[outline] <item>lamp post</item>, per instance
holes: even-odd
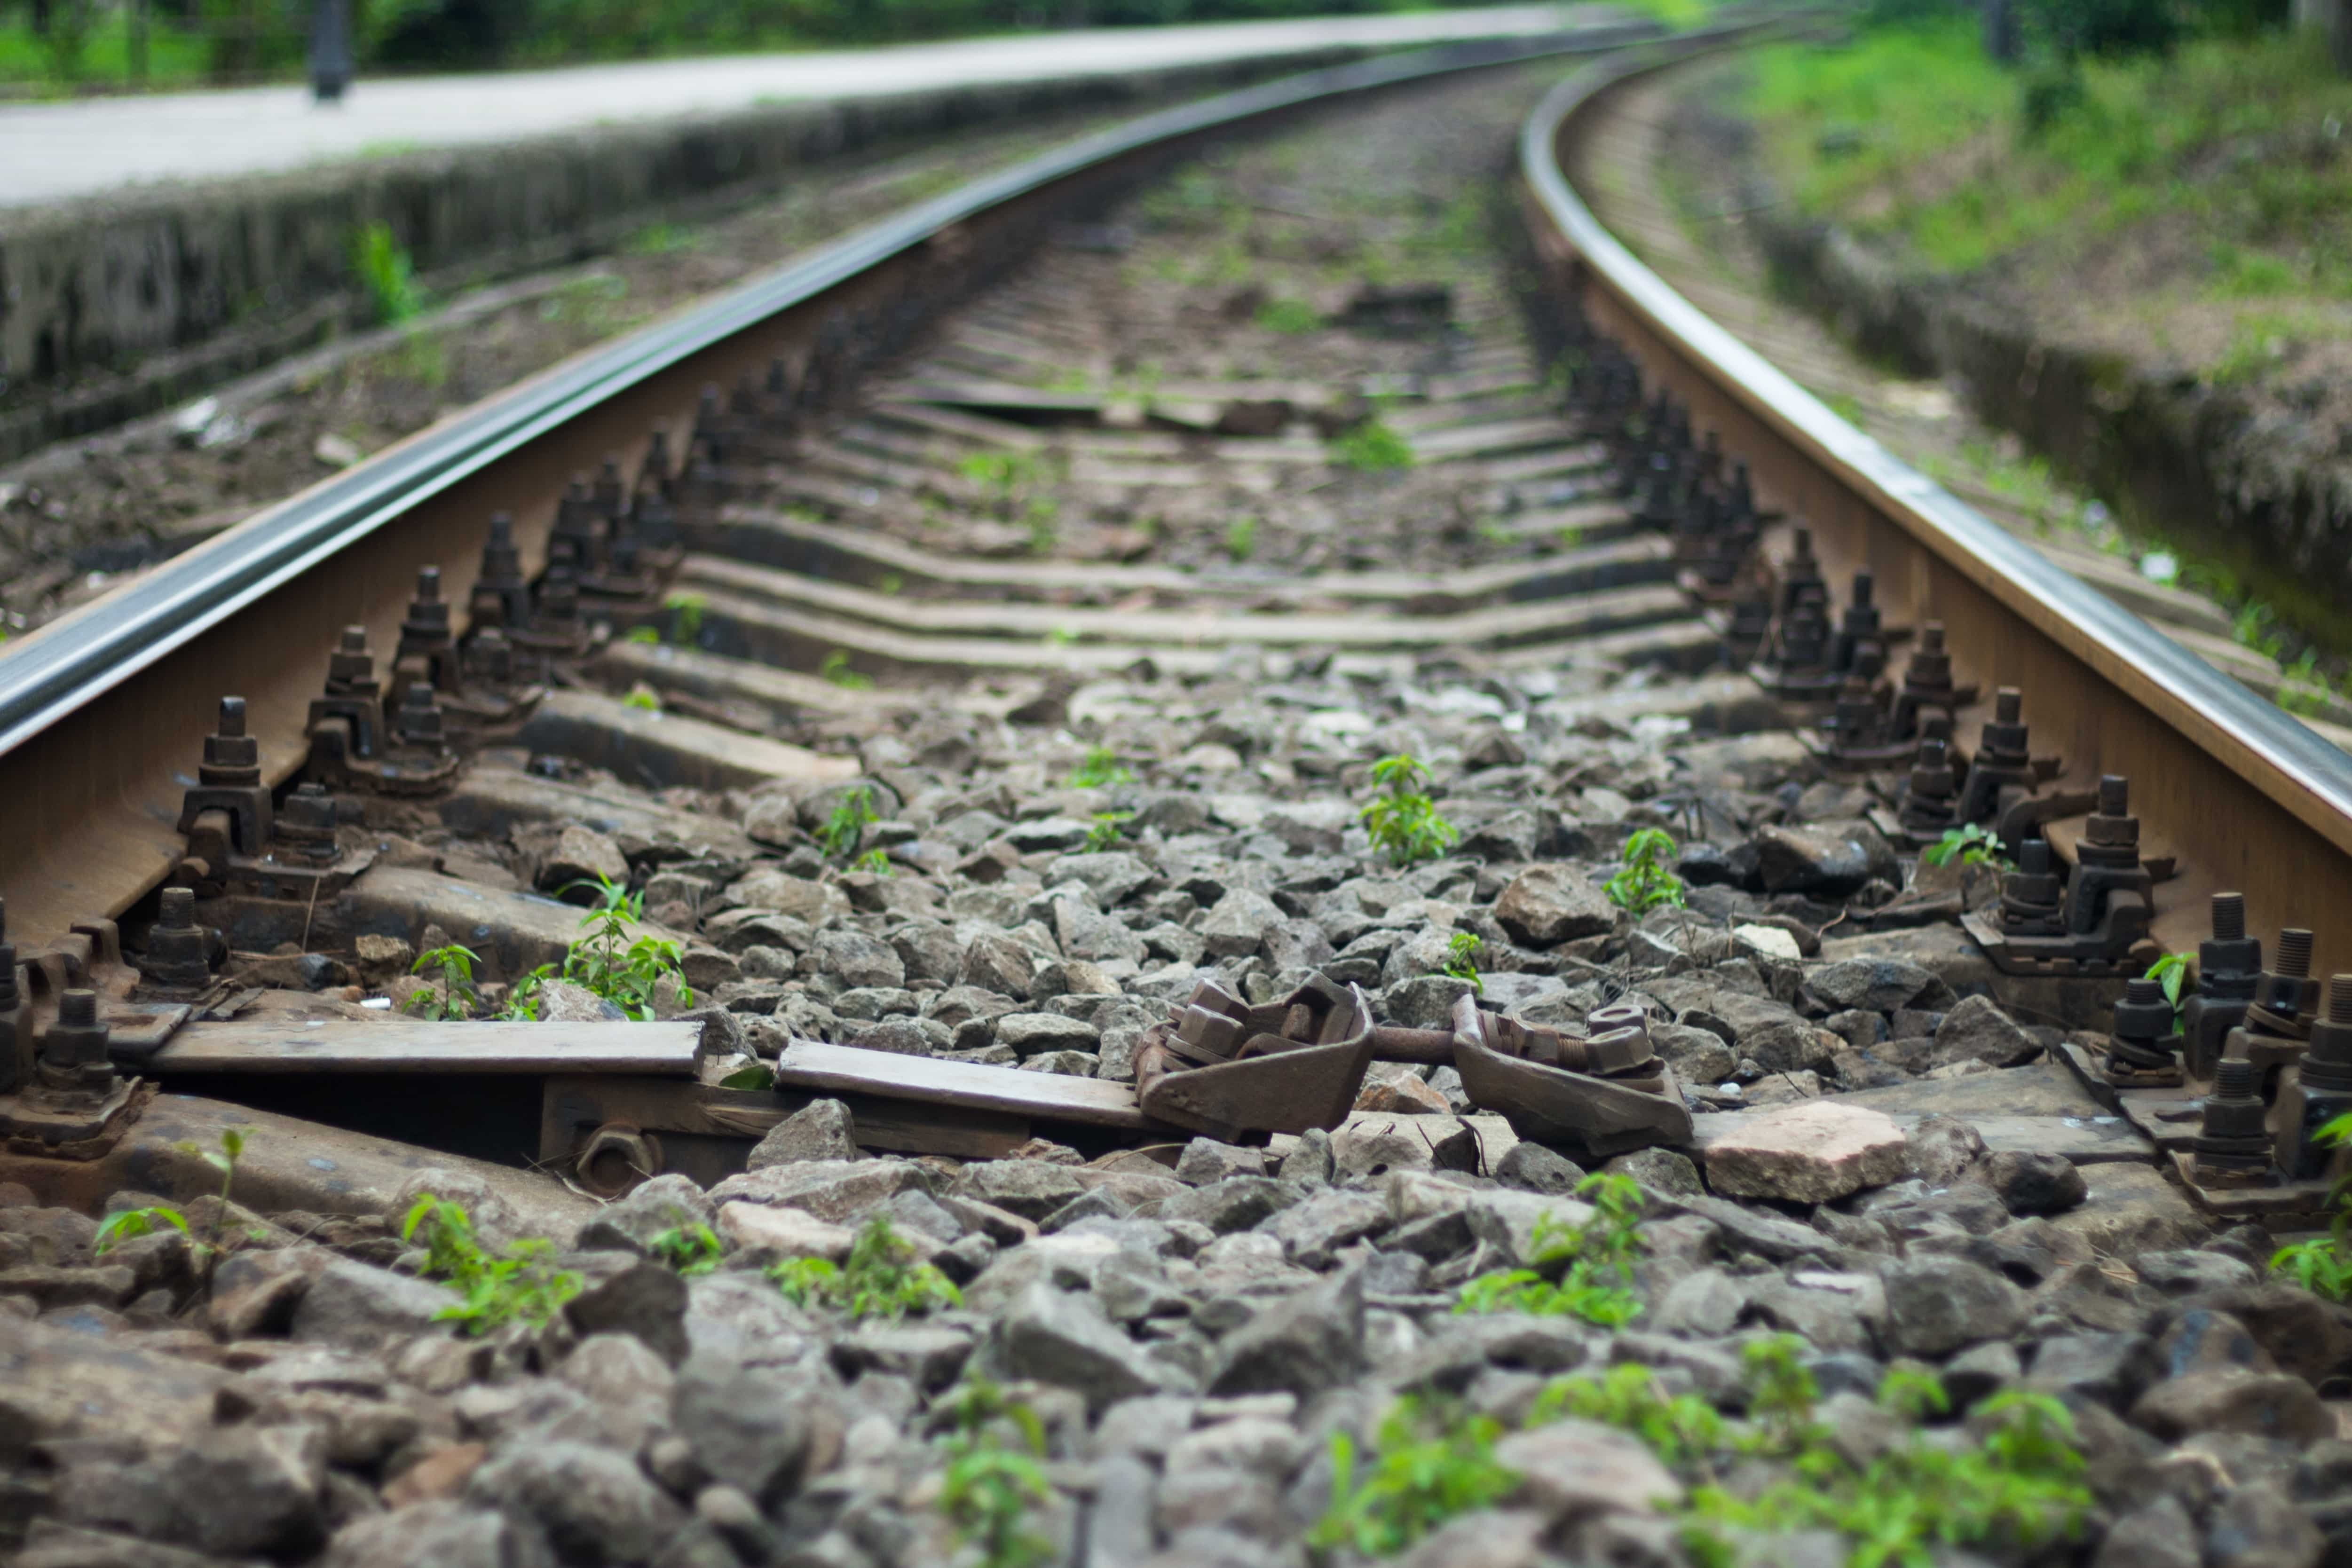
[[[315,101],[321,103],[339,102],[354,74],[350,20],[350,0],[315,0],[309,56],[310,73]]]

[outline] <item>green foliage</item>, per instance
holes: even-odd
[[[429,971],[442,988],[438,995],[426,989],[412,994],[406,1011],[434,1022],[471,1019],[478,1009],[479,998],[473,973],[479,956],[462,945],[451,944],[420,953],[411,967],[411,974],[425,975]]]
[[[1311,1545],[1327,1549],[1343,1547],[1374,1557],[1400,1553],[1454,1517],[1497,1502],[1517,1484],[1518,1475],[1496,1459],[1493,1449],[1503,1430],[1498,1422],[1407,1395],[1391,1408],[1377,1432],[1368,1463],[1360,1458],[1352,1437],[1343,1429],[1330,1439],[1334,1469],[1331,1502],[1308,1539]]]
[[[814,834],[822,852],[830,858],[846,860],[856,855],[860,849],[866,826],[880,820],[872,804],[872,792],[862,785],[846,792]]]
[[[845,1261],[839,1266],[825,1259],[805,1258],[783,1261],[769,1270],[769,1277],[794,1304],[829,1306],[859,1320],[877,1315],[893,1319],[961,1305],[961,1291],[934,1266],[915,1261],[915,1247],[898,1235],[887,1218],[877,1215],[859,1232]]]
[[[682,1214],[673,1215],[680,1223],[651,1237],[649,1253],[681,1275],[689,1277],[709,1273],[717,1270],[724,1253],[721,1241],[709,1225],[687,1220]]]
[[[828,652],[819,667],[818,674],[821,678],[844,690],[870,690],[874,685],[873,678],[851,668],[847,653],[844,650],[836,648]]]
[[[2085,1463],[2073,1443],[2073,1417],[2053,1396],[2011,1391],[1979,1404],[1975,1416],[1987,1428],[1974,1448],[1928,1441],[1919,1436],[1858,1468],[1813,1434],[1792,1457],[1799,1479],[1780,1480],[1747,1497],[1710,1485],[1694,1491],[1688,1512],[1688,1538],[1702,1563],[1728,1562],[1732,1552],[1722,1528],[1778,1533],[1826,1527],[1849,1539],[1848,1568],[1927,1568],[1938,1545],[1967,1546],[1988,1542],[2029,1549],[2077,1536],[2094,1500],[2082,1478]]]
[[[940,1440],[950,1457],[939,1504],[962,1543],[977,1552],[980,1568],[1041,1568],[1055,1557],[1055,1543],[1029,1525],[1029,1511],[1051,1500],[1051,1490],[1040,1462],[1047,1451],[1044,1426],[1029,1405],[1007,1397],[993,1383],[974,1378],[940,1404],[949,1425]],[[1005,1442],[1006,1427],[1018,1446]]]
[[[1255,552],[1258,519],[1254,517],[1243,516],[1232,519],[1226,527],[1224,543],[1229,559],[1237,563],[1247,561]]]
[[[425,297],[413,277],[413,263],[408,252],[399,246],[387,225],[378,220],[363,225],[354,233],[351,246],[352,268],[368,297],[378,323],[396,326],[415,318],[425,308]]]
[[[680,591],[670,594],[665,601],[665,607],[670,613],[669,641],[676,643],[690,644],[698,641],[708,605],[707,596],[696,592]]]
[[[753,1062],[723,1076],[719,1082],[723,1088],[761,1092],[772,1091],[775,1088],[776,1075],[773,1067],[764,1062]]]
[[[1639,915],[1659,905],[1684,906],[1686,894],[1684,882],[1671,868],[1679,852],[1675,841],[1662,829],[1643,829],[1630,835],[1621,850],[1621,869],[1603,886],[1604,895],[1616,906]]]
[[[657,694],[649,686],[640,684],[634,686],[622,699],[625,706],[640,711],[660,712],[660,701]]]
[[[1748,1393],[1748,1412],[1758,1429],[1750,1446],[1758,1452],[1787,1456],[1800,1454],[1822,1439],[1812,1417],[1820,1396],[1817,1381],[1798,1358],[1805,1344],[1793,1335],[1780,1334],[1749,1342],[1742,1349],[1742,1363]]]
[[[1078,789],[1112,787],[1134,782],[1134,775],[1119,762],[1115,752],[1108,746],[1096,745],[1088,747],[1078,766],[1066,776],[1065,782],[1070,788]]]
[[[436,1321],[455,1322],[466,1334],[485,1335],[511,1322],[537,1328],[546,1325],[582,1288],[581,1277],[555,1267],[553,1245],[543,1239],[523,1239],[499,1254],[489,1251],[478,1240],[468,1213],[459,1205],[429,1193],[420,1197],[404,1221],[401,1235],[403,1241],[422,1240],[426,1254],[421,1274],[447,1283],[461,1298],[436,1315]]]
[[[1125,824],[1133,820],[1137,813],[1130,811],[1105,811],[1093,814],[1084,848],[1087,852],[1097,852],[1110,850],[1126,838]]]
[[[1483,939],[1474,932],[1456,930],[1448,938],[1446,959],[1440,971],[1443,975],[1469,981],[1475,994],[1483,995],[1483,982],[1476,966],[1476,960],[1484,946]]]
[[[1454,1310],[1459,1313],[1521,1312],[1536,1315],[1571,1315],[1611,1328],[1622,1327],[1638,1316],[1642,1305],[1632,1291],[1633,1262],[1643,1249],[1637,1225],[1643,1198],[1637,1183],[1618,1174],[1594,1173],[1580,1183],[1575,1192],[1593,1204],[1595,1219],[1583,1227],[1557,1226],[1548,1214],[1538,1218],[1529,1239],[1530,1268],[1489,1271],[1465,1283]]]
[[[1458,841],[1459,831],[1438,811],[1434,802],[1422,787],[1430,777],[1423,764],[1409,754],[1396,754],[1377,760],[1371,767],[1371,780],[1382,792],[1359,811],[1373,848],[1386,855],[1392,866],[1402,868],[1440,856]]]
[[[1924,864],[1938,867],[1948,865],[1957,857],[1963,865],[1983,865],[2007,870],[2011,862],[2000,852],[2000,842],[1996,832],[1979,823],[1972,823],[1946,831],[1937,841],[1923,848],[1920,856]]]
[[[161,1224],[178,1229],[184,1236],[191,1234],[185,1218],[176,1209],[163,1205],[118,1211],[109,1216],[99,1227],[92,1242],[93,1256],[101,1257],[118,1242],[153,1233]]]
[[[663,640],[659,629],[647,625],[630,627],[624,635],[623,642],[634,645],[659,645]]]
[[[1307,302],[1294,298],[1268,298],[1258,306],[1255,318],[1257,325],[1283,334],[1302,335],[1318,330],[1323,325],[1322,317]]]
[[[1409,469],[1416,461],[1410,444],[1390,426],[1376,418],[1356,424],[1328,444],[1330,461],[1340,466],[1366,473]]]
[[[849,864],[850,870],[885,877],[891,875],[893,870],[887,850],[877,848],[860,853]]]
[[[203,1242],[196,1244],[196,1258],[202,1267],[216,1255],[220,1232],[226,1217],[237,1166],[247,1145],[246,1129],[232,1126],[222,1130],[216,1149],[206,1149],[191,1140],[177,1141],[173,1147],[179,1153],[194,1156],[221,1173],[222,1181],[212,1219]],[[154,1209],[152,1216],[172,1223],[173,1210]],[[152,1219],[130,1234],[144,1233]]]
[[[1528,1419],[1530,1427],[1568,1416],[1597,1421],[1629,1431],[1641,1437],[1669,1467],[1680,1469],[1707,1466],[1714,1452],[1725,1445],[1725,1420],[1709,1402],[1696,1395],[1663,1396],[1651,1369],[1634,1363],[1613,1367],[1599,1378],[1581,1377],[1555,1379],[1538,1395]]]
[[[581,922],[590,933],[572,945],[561,967],[542,965],[517,981],[503,1017],[527,1020],[538,1019],[538,990],[548,978],[558,977],[579,985],[619,1008],[631,1020],[648,1021],[655,1016],[655,997],[664,977],[677,977],[677,1000],[681,1006],[692,1006],[693,991],[682,982],[682,949],[678,941],[632,933],[631,926],[641,918],[642,896],[601,877],[595,881],[570,883],[562,892],[583,886],[595,891],[599,902]]]
[[[2338,1177],[2326,1197],[2332,1214],[2328,1235],[2283,1247],[2270,1260],[2269,1269],[2290,1279],[2310,1291],[2340,1302],[2352,1299],[2352,1173]],[[2332,1118],[2310,1133],[2313,1143],[2334,1148],[2352,1140],[2352,1113]]]
[[[2181,998],[2194,955],[2186,951],[2163,954],[2152,963],[2143,977],[2159,981],[2165,998],[2174,1007],[2177,1024]]]

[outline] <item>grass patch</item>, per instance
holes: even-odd
[[[2036,242],[2074,252],[2142,221],[2161,220],[2167,235],[2200,239],[2206,292],[2223,298],[2260,298],[2293,292],[2352,298],[2352,267],[2340,259],[2352,235],[2352,152],[2341,132],[2352,117],[2352,85],[2332,73],[2325,51],[2289,33],[2192,39],[2168,54],[2085,59],[2060,91],[2050,68],[2011,73],[1984,57],[1973,16],[1951,16],[1927,23],[1868,30],[1845,46],[1782,45],[1759,53],[1748,96],[1773,174],[1801,207],[1865,233],[1902,238],[1924,259],[1948,271],[1969,271]]]

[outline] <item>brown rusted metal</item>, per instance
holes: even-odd
[[[1644,1147],[1689,1144],[1695,1126],[1672,1069],[1654,1055],[1644,1027],[1611,1009],[1587,1019],[1601,1026],[1587,1039],[1528,1026],[1479,1008],[1475,997],[1465,994],[1454,1003],[1454,1063],[1474,1104],[1503,1115],[1520,1136],[1599,1159]]]
[[[1228,1141],[1338,1126],[1352,1107],[1374,1053],[1371,1014],[1360,991],[1318,975],[1291,994],[1262,1006],[1252,1007],[1207,980],[1169,1022],[1154,1025],[1137,1049],[1135,1078],[1138,1107],[1149,1116]]]
[[[665,1169],[661,1139],[632,1124],[615,1122],[598,1126],[584,1142],[574,1162],[573,1176],[583,1188],[596,1197],[608,1199],[619,1197]]]
[[[2010,973],[2137,973],[2158,955],[2148,935],[2153,916],[2156,877],[2142,858],[2138,820],[2129,812],[2128,781],[2112,774],[2102,779],[2071,875],[2063,876],[2044,839],[2030,836],[2018,845],[2018,866],[2005,875],[1999,910],[1963,916],[1963,925],[1997,966]],[[2029,800],[2004,813],[2003,821],[2017,821]]]
[[[2211,1079],[2226,1047],[2228,1034],[2244,1020],[2263,976],[2262,941],[2246,934],[2244,895],[2234,892],[2215,893],[2210,901],[2210,935],[2199,945],[2195,990],[2180,1004],[2186,1075],[2201,1082]]]

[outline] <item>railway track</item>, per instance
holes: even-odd
[[[778,1204],[841,1222],[918,1182],[944,1200],[940,1265],[985,1294],[989,1260],[1046,1227],[1182,1215],[1278,1173],[1350,1202],[1381,1175],[1441,1170],[1558,1194],[1558,1155],[1623,1169],[1766,1257],[1863,1256],[1843,1214],[1804,1231],[1726,1200],[1825,1201],[1780,1181],[1763,1127],[1805,1101],[1900,1130],[1936,1112],[1968,1118],[1975,1149],[2097,1174],[2075,1237],[2194,1239],[2208,1223],[2305,1224],[2321,1207],[2331,1159],[2305,1135],[2351,1071],[2311,977],[2343,961],[2352,761],[1899,465],[1673,295],[1598,226],[1575,193],[1580,127],[1619,83],[1752,25],[1624,52],[1625,27],[1326,71],[1152,118],[941,199],[516,390],[289,502],[0,653],[0,762],[24,826],[1,847],[17,1040],[0,1173],[47,1204],[92,1210],[125,1188],[189,1198],[223,1128],[249,1128],[235,1191],[255,1212],[299,1211],[353,1259],[399,1258],[385,1216],[429,1188],[543,1233],[682,1202],[743,1258],[802,1245],[748,1212]],[[1420,1344],[1463,1281],[1504,1253],[1464,1240],[1379,1267],[1378,1312]],[[2180,1030],[2142,971],[2202,942]],[[1254,1395],[1205,1336],[1168,1379]],[[1289,1238],[1286,1291],[1338,1253]],[[197,1309],[140,1293],[151,1320]]]

